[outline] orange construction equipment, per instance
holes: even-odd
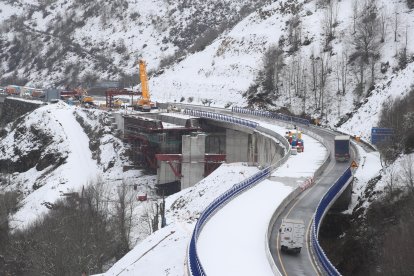
[[[151,102],[150,97],[150,95],[148,85],[148,80],[146,70],[146,66],[145,61],[141,59],[140,61],[139,59],[139,69],[142,92],[141,98],[137,101],[137,105],[138,109],[144,111],[148,112],[152,109],[150,108],[155,108],[155,103]]]

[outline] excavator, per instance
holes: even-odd
[[[141,98],[137,101],[137,109],[146,112],[150,112],[151,108],[155,108],[155,103],[150,101],[150,97],[148,85],[148,80],[146,70],[146,65],[145,61],[141,59],[140,61],[139,59],[139,69],[142,92]]]

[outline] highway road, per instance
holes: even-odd
[[[331,158],[328,165],[321,175],[315,180],[315,184],[310,188],[302,193],[288,205],[275,222],[272,228],[269,247],[273,258],[280,272],[285,276],[290,275],[294,276],[299,275],[322,275],[317,265],[315,257],[311,252],[310,235],[313,216],[321,199],[328,190],[336,181],[349,167],[351,162],[357,156],[354,151],[354,147],[351,147],[351,159],[347,162],[336,162],[334,156],[334,137],[339,134],[322,128],[310,127],[300,127],[305,130],[309,130],[323,138],[328,146]],[[305,238],[305,245],[300,254],[281,253],[280,248],[280,243],[279,230],[282,218],[301,219],[305,222],[306,237]],[[259,118],[252,115],[233,113],[230,111],[217,108],[201,107],[200,109],[223,113],[246,118],[251,118],[255,120]],[[259,121],[264,121],[273,124],[275,120],[261,117]],[[181,107],[197,108],[197,107],[189,105],[181,105]],[[365,148],[365,145],[359,144]]]
[[[350,165],[350,162],[346,162],[336,163],[334,156],[334,139],[335,133],[321,129],[313,128],[312,131],[324,138],[328,145],[331,157],[330,163],[320,177],[316,179],[314,186],[302,193],[286,207],[273,226],[270,241],[270,250],[277,266],[282,275],[321,275],[318,269],[313,255],[311,254],[310,235],[312,219],[319,201],[336,180],[339,178]],[[305,222],[305,228],[306,232],[305,241],[305,245],[300,254],[281,253],[280,248],[279,230],[282,218],[301,219]],[[356,155],[352,152],[351,157]]]

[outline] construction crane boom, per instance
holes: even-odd
[[[149,101],[150,97],[148,85],[148,79],[146,71],[146,66],[145,61],[141,59],[140,61],[139,59],[139,66],[140,78],[142,90],[142,98],[145,100]]]
[[[150,100],[150,95],[148,85],[148,79],[146,69],[146,65],[145,61],[141,59],[140,61],[139,59],[139,71],[142,90],[142,94],[140,99],[138,100],[137,105],[138,109],[144,111],[148,112],[152,109],[150,108],[155,108],[155,104]]]

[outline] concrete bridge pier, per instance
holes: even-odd
[[[284,153],[283,148],[279,144],[279,143],[275,141],[271,138],[266,136],[255,133],[253,138],[255,149],[255,162],[259,165],[263,167],[269,166],[270,164],[274,163],[283,157]]]
[[[182,176],[181,181],[181,190],[192,186],[204,178],[205,152],[205,146],[206,134],[197,134],[196,136],[190,135],[182,135],[182,163],[181,172]]]
[[[231,129],[226,129],[226,159],[227,163],[240,162],[254,162],[254,151],[252,147],[252,143],[251,139],[250,134],[243,132]]]
[[[264,167],[276,162],[277,160],[281,159],[284,153],[283,147],[279,145],[280,144],[270,137],[265,136],[257,132],[253,133],[247,133],[230,129],[226,129],[226,159],[228,163],[235,162],[246,162],[259,165]]]

